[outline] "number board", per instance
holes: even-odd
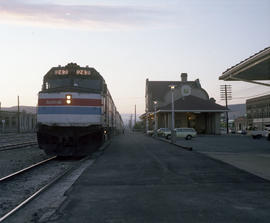
[[[55,72],[55,75],[67,75],[69,73],[68,70],[60,69],[59,70],[55,70],[54,74]]]
[[[89,75],[92,73],[88,70],[76,70],[76,74],[79,75]]]

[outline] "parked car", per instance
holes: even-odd
[[[146,134],[152,136],[154,134],[154,130],[147,130]]]
[[[248,133],[244,130],[238,130],[237,133],[238,134],[246,135]]]
[[[158,137],[159,136],[164,136],[166,139],[167,135],[171,134],[171,130],[168,128],[161,128],[157,130]]]
[[[251,131],[251,135],[253,139],[258,139],[262,137],[266,137],[269,141],[270,139],[270,129],[269,127],[265,127],[264,130],[255,130]]]
[[[174,129],[176,137],[185,138],[187,140],[191,140],[192,138],[197,136],[197,133],[195,129],[191,128],[176,128]],[[171,137],[171,134],[170,134],[166,137],[169,138]]]

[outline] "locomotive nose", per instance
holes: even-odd
[[[63,138],[62,136],[61,143],[62,145],[67,146],[73,146],[74,145],[74,141],[73,137],[70,136],[66,137],[68,136],[64,136]]]

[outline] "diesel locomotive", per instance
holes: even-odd
[[[42,90],[38,94],[37,121],[37,136],[39,147],[44,150],[47,154],[62,156],[81,156],[90,154],[98,149],[107,139],[116,134],[123,132],[123,122],[121,116],[117,110],[103,77],[93,68],[87,66],[81,67],[75,63],[70,63],[65,66],[52,67],[43,78]]]

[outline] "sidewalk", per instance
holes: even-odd
[[[269,222],[270,214],[270,182],[229,165],[196,152],[183,150],[173,145],[139,134],[131,134],[114,138],[111,144],[100,158],[84,172],[66,194],[67,199],[55,215],[51,217],[51,222],[119,222],[123,223],[136,222],[156,223],[161,222],[220,222]]]

